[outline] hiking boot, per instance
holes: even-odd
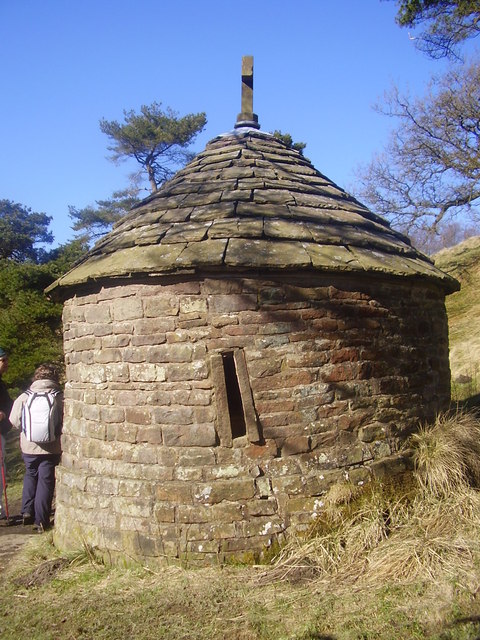
[[[29,513],[24,513],[23,512],[22,517],[23,526],[31,525],[33,522],[33,516]]]

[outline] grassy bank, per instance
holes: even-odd
[[[448,296],[446,302],[449,328],[450,360],[452,375],[452,395],[454,400],[462,400],[480,393],[480,299],[478,295],[478,289],[480,282],[480,235],[469,239],[455,246],[441,251],[434,256],[436,266],[458,279],[461,285],[460,291]]]

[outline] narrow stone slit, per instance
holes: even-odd
[[[239,382],[233,352],[226,352],[222,354],[222,361],[223,365],[229,413],[231,426],[232,438],[238,438],[246,435],[247,430]]]

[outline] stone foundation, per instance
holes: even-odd
[[[305,275],[294,278],[207,277],[202,279],[122,283],[67,300],[64,309],[64,332],[67,373],[62,463],[58,470],[55,540],[61,548],[74,548],[84,541],[114,559],[119,555],[146,561],[164,558],[207,562],[260,553],[289,532],[307,528],[322,510],[322,497],[330,485],[349,477],[355,484],[367,481],[374,473],[384,473],[386,457],[397,472],[406,467],[397,450],[409,433],[448,405],[450,389],[447,324],[443,292],[432,285],[383,278]]]

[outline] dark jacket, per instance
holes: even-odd
[[[8,417],[10,413],[13,403],[11,399],[6,386],[0,377],[0,411],[4,413],[6,417],[4,420],[0,421],[0,434],[5,435],[10,430],[12,426]]]

